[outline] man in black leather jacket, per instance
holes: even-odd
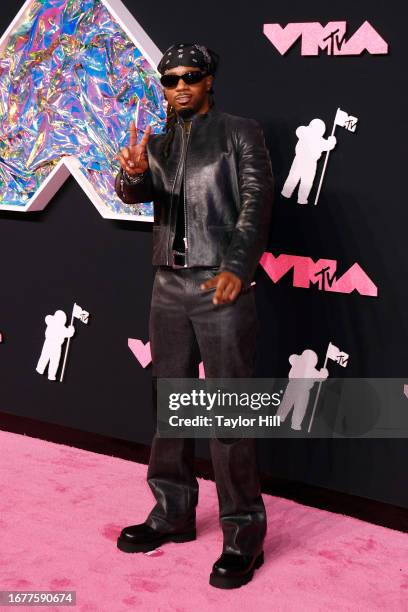
[[[273,179],[270,156],[258,121],[222,112],[215,107],[212,88],[219,55],[202,45],[181,42],[166,51],[158,67],[168,106],[165,134],[152,134],[149,127],[137,145],[135,124],[131,122],[130,146],[122,149],[119,157],[121,165],[115,184],[117,195],[128,204],[150,201],[154,202],[153,247],[153,265],[157,266],[153,288],[149,326],[152,359],[154,400],[156,400],[158,377],[197,378],[199,360],[203,360],[206,378],[248,378],[254,375],[256,334],[258,325],[252,279],[267,242],[273,198]],[[226,439],[210,438],[210,448],[219,502],[219,514],[223,535],[223,552],[212,568],[209,584],[222,588],[234,588],[248,582],[263,561],[263,543],[266,533],[266,514],[261,494],[257,466],[255,439]],[[157,501],[144,523],[123,528],[117,546],[125,552],[149,551],[167,541],[180,542],[196,539],[196,506],[198,502],[198,483],[194,473],[194,439],[160,437],[156,434],[153,440],[147,476],[148,483]]]

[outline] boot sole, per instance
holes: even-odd
[[[192,541],[196,539],[196,530],[191,530],[191,531],[179,534],[165,534],[159,539],[158,539],[153,543],[134,543],[124,540],[119,536],[117,540],[117,546],[121,551],[129,553],[144,552],[148,552],[154,550],[164,543],[171,542],[180,543]]]
[[[220,576],[212,572],[210,575],[209,584],[217,588],[225,589],[229,589],[238,588],[246,584],[252,580],[254,573],[254,571],[262,566],[264,562],[264,555],[263,550],[257,557],[250,571],[242,576],[232,577]]]

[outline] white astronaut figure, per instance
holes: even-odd
[[[293,406],[293,411],[291,423],[291,428],[295,430],[301,430],[303,419],[305,415],[309,400],[311,391],[316,381],[328,379],[328,371],[326,368],[316,369],[318,358],[317,354],[312,350],[306,348],[301,355],[294,354],[290,356],[289,361],[292,366],[289,373],[289,381],[280,405],[276,414],[280,417],[281,422],[284,422],[288,414]]]
[[[73,336],[75,332],[74,325],[65,326],[67,318],[65,312],[61,310],[57,310],[54,315],[48,315],[44,318],[47,325],[45,333],[45,339],[40,357],[36,369],[38,373],[43,374],[48,363],[48,380],[56,380],[56,375],[61,355],[62,345],[65,339]]]
[[[323,120],[316,118],[311,121],[308,126],[299,126],[296,131],[296,135],[299,139],[295,149],[295,156],[287,178],[283,188],[281,192],[284,197],[290,198],[299,182],[298,199],[298,204],[307,204],[309,195],[314,183],[317,167],[317,163],[321,156],[323,151],[330,151],[335,147],[337,140],[335,136],[330,136],[326,139],[322,137],[327,129]]]

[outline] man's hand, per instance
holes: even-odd
[[[120,162],[121,166],[131,177],[144,172],[149,168],[146,147],[151,131],[151,125],[147,126],[146,130],[139,144],[137,144],[137,130],[133,119],[130,123],[130,136],[129,147],[122,148],[120,154],[116,155]]]
[[[215,294],[212,300],[214,304],[218,304],[231,303],[236,299],[242,288],[242,282],[240,278],[232,272],[226,271],[222,271],[214,277],[201,284],[200,288],[203,290],[214,288],[216,288]]]

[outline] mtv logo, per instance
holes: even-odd
[[[353,132],[357,131],[356,130],[357,125],[358,121],[358,118],[351,116],[350,115],[347,121],[346,120],[344,126],[346,130]]]
[[[279,24],[264,24],[263,32],[282,56],[301,38],[301,56],[317,56],[321,50],[326,50],[327,55],[359,55],[365,51],[372,55],[388,53],[388,45],[385,41],[369,22],[365,21],[355,33],[346,41],[347,22],[342,20],[337,22],[329,22],[326,26],[322,26],[319,22],[291,23],[283,27]]]
[[[277,283],[287,274],[291,271],[293,280],[293,287],[305,288],[316,287],[319,291],[350,294],[355,291],[361,295],[374,297],[378,297],[378,288],[358,263],[354,263],[339,279],[336,274],[337,270],[337,260],[321,259],[315,261],[309,257],[304,256],[281,254],[276,257],[270,252],[264,252],[260,260],[260,264],[273,282]]]

